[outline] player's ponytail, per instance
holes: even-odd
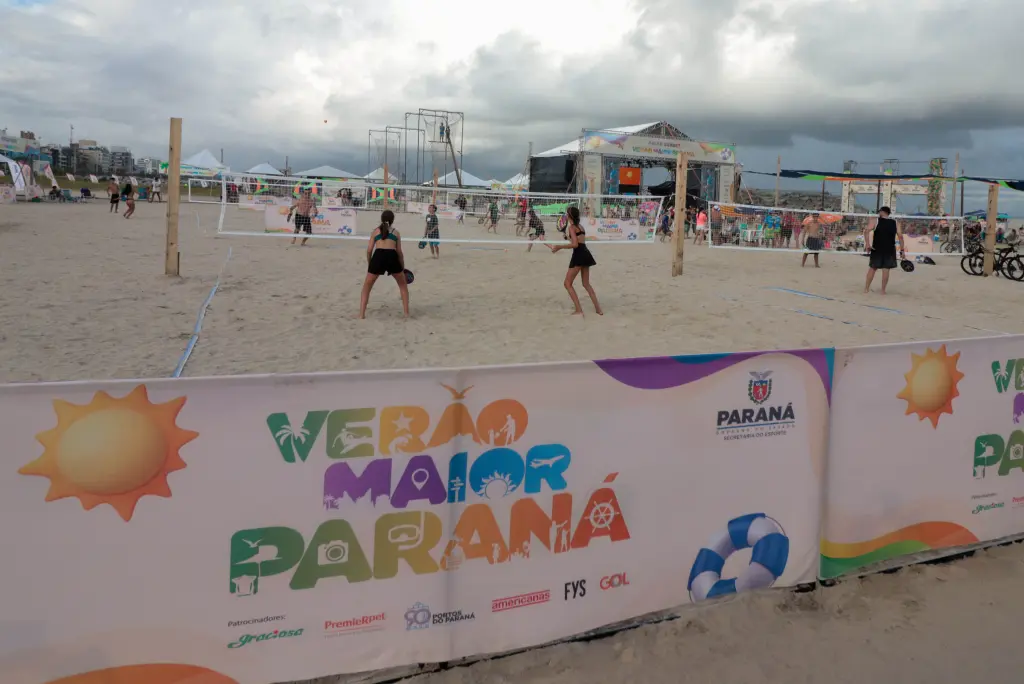
[[[381,239],[387,239],[390,233],[390,229],[394,221],[394,213],[390,210],[384,210],[381,214],[381,222],[378,229],[380,231]]]
[[[573,225],[578,227],[580,224],[580,213],[579,209],[575,206],[570,206],[567,210],[568,216]]]

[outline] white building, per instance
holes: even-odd
[[[163,163],[161,159],[150,157],[144,157],[139,159],[135,160],[135,165],[137,172],[145,174],[155,174],[159,172],[161,163]]]

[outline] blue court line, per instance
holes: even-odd
[[[939,317],[902,311],[897,309],[837,298],[818,295],[788,288],[776,287],[766,287],[762,289],[788,293],[810,298],[856,305],[867,308],[895,314],[953,323],[957,324],[969,329],[978,331],[994,333],[1002,335],[1008,335],[1011,333],[977,327]]]
[[[801,309],[794,309],[773,304],[747,300],[739,300],[718,294],[721,299],[735,303],[744,303],[775,308],[816,318],[868,329],[889,335],[889,331],[861,324],[854,321],[840,321],[825,315],[811,312]]]
[[[833,299],[829,297],[814,294],[788,288],[774,287],[768,287],[763,289],[765,289],[784,292],[810,298],[822,300],[833,301]]]
[[[206,312],[214,296],[219,288],[224,270],[232,255],[232,248],[229,247],[228,253],[215,283],[200,308],[192,334],[187,345],[174,370],[171,377],[176,378],[180,378],[185,366],[198,342],[202,326],[205,319]]]

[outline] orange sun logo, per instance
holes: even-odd
[[[957,369],[957,363],[960,356],[959,352],[951,356],[947,354],[946,346],[942,345],[938,351],[927,349],[924,355],[911,354],[912,368],[905,374],[906,386],[896,397],[908,403],[906,415],[917,413],[920,420],[928,419],[932,422],[933,428],[937,428],[938,422],[942,414],[953,414],[952,400],[959,396],[958,385],[965,375]]]
[[[167,474],[187,467],[179,453],[180,448],[197,437],[199,433],[179,428],[175,421],[187,398],[180,397],[163,404],[150,403],[145,385],[140,385],[123,398],[114,398],[102,391],[97,392],[87,405],[77,405],[61,400],[52,401],[58,424],[54,428],[38,434],[35,438],[45,447],[42,455],[19,470],[19,474],[45,477],[51,480],[46,502],[77,496],[86,511],[105,503],[111,505],[125,521],[130,520],[140,499],[147,495],[171,497]]]

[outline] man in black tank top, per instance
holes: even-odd
[[[868,293],[877,270],[883,270],[882,277],[881,294],[885,295],[891,269],[896,268],[898,262],[896,245],[898,241],[901,255],[905,253],[905,246],[902,231],[897,222],[890,217],[891,212],[889,207],[882,207],[879,211],[879,216],[874,226],[866,229],[865,234],[865,247],[869,254],[869,268],[867,273],[864,292]]]

